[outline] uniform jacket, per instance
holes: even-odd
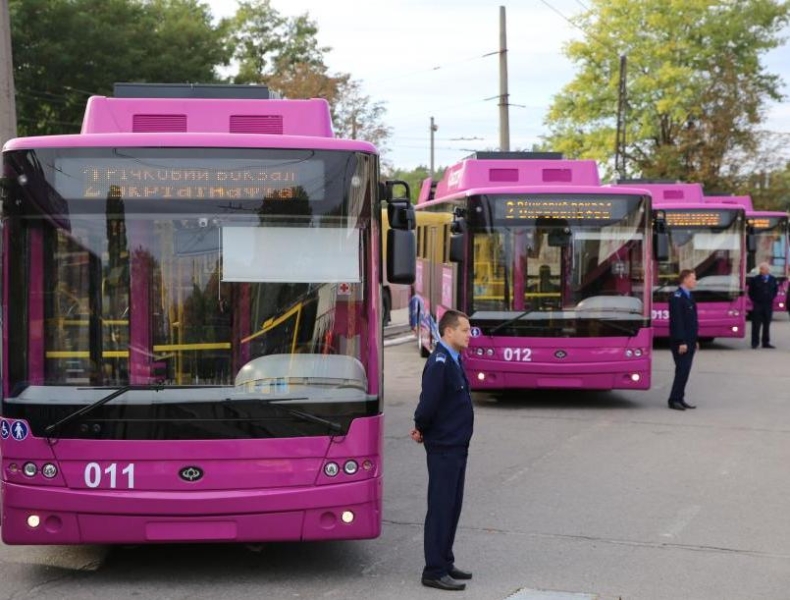
[[[473,431],[473,407],[467,378],[460,365],[456,363],[447,349],[441,344],[437,344],[436,348],[427,360],[422,375],[422,389],[414,417],[415,427],[423,434],[423,441],[427,448],[446,447],[468,447]]]
[[[682,288],[678,288],[669,298],[669,305],[670,339],[676,343],[692,346],[696,345],[698,337],[698,318],[696,304],[692,297],[687,297]]]
[[[748,291],[749,297],[755,305],[766,305],[771,306],[778,292],[778,283],[776,278],[768,273],[766,281],[759,273],[749,280]]]

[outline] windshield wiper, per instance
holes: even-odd
[[[531,313],[534,312],[532,309],[525,311],[514,317],[498,325],[487,334],[489,335],[494,335],[498,331],[512,324]]]
[[[92,403],[69,414],[60,420],[47,426],[45,432],[48,438],[54,437],[60,429],[65,425],[79,419],[88,413],[124,394],[129,391],[141,390],[148,391],[152,390],[159,391],[166,387],[162,384],[149,384],[147,385],[127,385],[121,387],[104,397]]]
[[[705,294],[709,294],[717,298],[720,298],[724,300],[733,300],[741,295],[741,291],[725,291],[705,289],[701,289],[697,288],[694,293]]]
[[[342,425],[334,421],[303,411],[283,405],[279,399],[267,399],[263,400],[255,399],[252,401],[258,404],[264,404],[269,405],[286,413],[298,419],[323,425],[332,431],[339,433],[343,431]],[[295,401],[309,400],[309,397],[288,397],[288,401]],[[230,398],[226,398],[226,402],[234,401]],[[245,399],[242,401],[250,401],[250,399]]]
[[[630,328],[608,319],[599,318],[595,320],[605,324],[617,330],[622,331],[626,333],[630,336],[634,336],[638,331],[639,327]]]
[[[320,424],[325,426],[331,431],[339,433],[343,431],[342,426],[338,423],[310,413],[291,408],[285,407],[276,404],[273,405],[284,410],[290,415],[301,420]]]

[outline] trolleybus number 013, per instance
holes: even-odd
[[[532,350],[529,348],[513,348],[507,347],[503,349],[503,357],[505,361],[527,362],[531,362],[531,356]]]
[[[653,309],[651,315],[653,320],[669,320],[669,309]]]
[[[118,471],[118,465],[113,463],[103,469],[97,462],[91,462],[86,465],[84,472],[84,479],[85,485],[89,488],[97,488],[101,486],[104,477],[109,478],[109,488],[115,489],[122,485],[125,478],[126,489],[134,489],[134,464],[130,463],[120,471],[120,478]],[[104,480],[106,486],[107,479]]]

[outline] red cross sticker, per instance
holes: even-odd
[[[338,286],[338,295],[349,295],[350,293],[351,286],[347,283],[340,283]]]

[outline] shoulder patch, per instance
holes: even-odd
[[[678,298],[682,296],[683,295],[681,291],[679,290],[677,290],[674,294],[674,296]]]
[[[442,362],[442,363],[446,362],[446,355],[441,353],[436,355],[436,362]]]

